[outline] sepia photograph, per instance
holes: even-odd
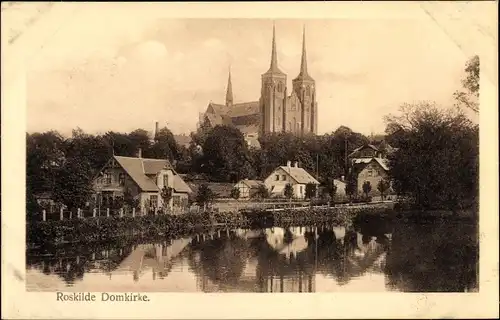
[[[414,2],[404,16],[369,18],[289,16],[232,17],[174,16],[158,3],[73,3],[53,26],[43,25],[45,18],[60,9],[57,3],[2,2],[2,18],[10,18],[5,40],[10,47],[22,42],[31,27],[47,31],[24,61],[25,127],[23,124],[25,148],[25,175],[24,222],[25,234],[24,270],[19,270],[27,293],[52,293],[54,301],[88,301],[93,297],[102,302],[150,301],[146,293],[459,293],[480,293],[480,201],[480,178],[480,112],[495,105],[480,105],[483,84],[497,89],[497,13],[468,2]]]

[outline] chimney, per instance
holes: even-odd
[[[157,120],[155,123],[155,129],[154,133],[153,138],[156,138],[158,134],[159,130],[159,123]]]
[[[137,153],[137,157],[140,158],[142,158],[142,150],[143,149],[139,148]]]
[[[298,162],[294,162],[294,167],[296,168],[300,167],[298,165]]]
[[[287,161],[287,167],[291,167],[291,161]]]

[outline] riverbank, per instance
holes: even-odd
[[[199,232],[220,230],[230,228],[260,228],[274,226],[311,225],[316,223],[325,222],[337,225],[348,226],[352,224],[352,218],[360,214],[381,215],[387,215],[393,204],[385,203],[364,205],[331,207],[315,207],[295,209],[285,209],[277,211],[256,210],[244,212],[204,213],[189,213],[182,215],[169,215],[126,217],[104,217],[54,221],[40,221],[27,224],[26,230],[27,234],[27,245],[31,247],[48,244],[55,245],[69,243],[91,243],[113,241],[117,239],[127,239],[180,236]]]

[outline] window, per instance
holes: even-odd
[[[307,86],[306,89],[306,96],[310,96],[310,86]]]
[[[112,178],[111,174],[107,173],[104,174],[104,179],[106,184],[111,184],[112,180]]]
[[[303,187],[301,184],[300,189],[300,193],[302,196],[303,192]]]
[[[370,178],[371,177],[373,176],[373,170],[369,169],[367,172],[367,174]]]
[[[158,196],[156,195],[152,195],[151,194],[150,199],[151,206],[156,208],[157,206],[158,200]]]
[[[119,183],[122,187],[125,183],[125,175],[124,173],[120,173],[119,176]]]
[[[279,175],[276,175],[275,178],[276,181],[279,181]]]
[[[168,176],[169,175],[165,174],[163,176],[163,186],[167,187],[169,186],[168,181]]]
[[[285,181],[286,181],[286,175],[282,175],[282,180]]]

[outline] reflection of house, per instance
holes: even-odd
[[[183,207],[187,206],[188,194],[192,192],[190,188],[176,172],[168,160],[156,159],[142,158],[139,150],[139,157],[133,157],[113,156],[94,180],[94,187],[96,194],[100,194],[101,205],[109,204],[109,199],[123,198],[127,192],[132,197],[138,201],[139,207],[143,210],[146,206],[157,207],[164,206],[161,195],[161,191],[164,187],[171,188],[172,194],[169,205],[171,207]]]
[[[129,271],[133,271],[137,278],[144,270],[149,269],[153,271],[153,277],[156,277],[157,272],[160,277],[166,276],[171,269],[173,260],[181,254],[184,249],[190,244],[191,240],[190,238],[173,239],[170,243],[154,244],[146,244],[138,245],[119,265],[116,270],[116,272]]]
[[[270,247],[274,249],[277,253],[285,255],[288,259],[292,257],[296,257],[298,253],[308,248],[308,243],[304,236],[305,234],[305,227],[296,227],[284,229],[283,228],[275,227],[276,228],[266,229],[266,240]],[[287,231],[290,239],[287,239]]]
[[[234,187],[240,190],[240,198],[246,199],[247,198],[251,198],[258,190],[260,186],[265,184],[261,181],[257,180],[253,180],[243,179],[245,180],[240,180]]]
[[[298,167],[297,161],[292,167],[290,161],[288,161],[286,166],[281,166],[275,169],[263,182],[273,196],[284,196],[284,189],[287,184],[291,184],[293,188],[295,198],[303,199],[305,196],[306,185],[310,183],[314,184],[318,186],[319,182],[303,168]]]

